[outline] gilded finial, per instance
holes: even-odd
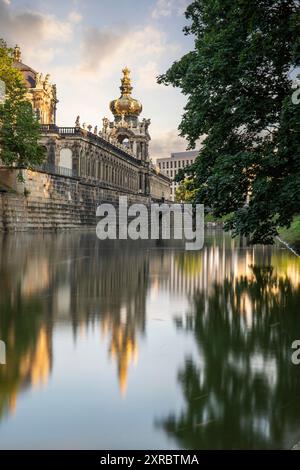
[[[130,70],[126,65],[122,71],[124,76],[125,77],[129,77],[131,71]]]
[[[121,96],[128,95],[130,95],[132,91],[131,81],[130,74],[130,70],[127,66],[122,70],[123,74],[123,78],[121,80],[121,86],[120,88],[121,92]]]
[[[21,62],[21,53],[20,48],[17,44],[14,49],[14,52],[13,57],[15,62]]]

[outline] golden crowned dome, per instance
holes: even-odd
[[[110,105],[110,109],[112,113],[116,116],[139,116],[142,111],[142,107],[141,103],[137,100],[131,97],[132,88],[131,84],[130,71],[126,66],[122,71],[123,72],[123,76],[121,80],[121,85],[120,89],[121,91],[121,95],[118,99],[111,101]]]

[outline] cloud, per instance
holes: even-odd
[[[69,20],[65,21],[60,20],[52,14],[45,14],[29,10],[17,10],[13,8],[7,0],[0,0],[0,27],[1,35],[7,42],[11,46],[17,43],[21,45],[21,49],[29,60],[38,57],[37,62],[43,64],[52,59],[58,47],[66,43],[71,41],[73,34],[73,24],[75,20],[74,11]]]
[[[93,124],[109,113],[108,102],[119,96],[119,87],[122,68],[127,65],[132,71],[133,96],[142,101],[145,111],[154,114],[161,111],[153,105],[153,97],[151,93],[156,87],[157,93],[163,94],[162,87],[156,85],[156,77],[159,73],[159,63],[171,50],[178,50],[178,46],[169,42],[165,32],[150,25],[133,29],[125,28],[113,28],[109,30],[105,28],[87,27],[82,29],[82,36],[80,35],[77,43],[79,47],[70,52],[68,61],[62,61],[54,66],[50,67],[51,76],[56,83],[60,102],[58,112],[58,120],[63,116],[64,125],[74,121],[76,115],[80,114],[82,119]]]
[[[170,16],[173,10],[173,0],[157,0],[151,14],[152,18],[158,19],[156,18]]]
[[[152,10],[151,15],[153,19],[158,19],[162,17],[169,17],[175,14],[176,15],[183,15],[187,7],[190,3],[190,0],[156,0],[156,2],[153,9]]]
[[[150,153],[151,157],[154,161],[158,158],[166,158],[171,156],[171,153],[178,152],[182,152],[187,150],[188,146],[187,140],[178,135],[178,130],[169,130],[163,131],[157,131],[150,142]],[[200,149],[205,138],[205,136],[203,136],[196,141],[195,149]]]
[[[106,30],[102,30],[95,27],[90,27],[85,31],[81,48],[81,71],[94,72],[101,64],[106,63],[107,59],[112,59],[115,55],[122,47],[122,35]]]
[[[153,137],[150,143],[150,150],[151,158],[153,159],[170,157],[171,153],[185,151],[188,145],[187,141],[178,135],[178,130],[168,130],[166,131],[156,132],[155,137]]]
[[[137,82],[140,87],[146,90],[151,90],[160,88],[160,85],[157,84],[157,80],[156,78],[159,74],[158,65],[157,63],[153,61],[149,61],[138,69],[138,80]]]
[[[92,27],[86,29],[84,33],[81,49],[81,62],[80,71],[87,73],[95,73],[95,71],[100,69],[104,74],[109,71],[113,73],[116,67],[119,68],[126,65],[131,67],[135,64],[139,65],[144,63],[154,57],[159,58],[167,51],[179,50],[177,45],[168,43],[166,35],[164,32],[150,25],[147,25],[140,29],[131,29],[125,28],[117,33],[108,30]]]
[[[171,152],[185,150],[187,146],[185,140],[178,137],[176,130],[172,131],[178,124],[183,105],[179,92],[156,85],[156,76],[163,72],[173,57],[177,57],[180,50],[179,44],[170,38],[168,31],[145,17],[146,24],[139,20],[134,24],[128,21],[129,27],[122,24],[108,23],[108,27],[94,26],[98,22],[88,22],[88,18],[81,16],[77,2],[72,1],[69,9],[63,17],[58,16],[58,11],[53,10],[50,14],[37,10],[32,11],[24,7],[14,7],[15,3],[4,0],[0,0],[0,36],[6,40],[9,46],[20,45],[24,62],[43,74],[50,72],[52,81],[57,84],[59,104],[57,121],[59,125],[72,125],[79,113],[82,122],[101,125],[102,116],[109,115],[109,101],[119,95],[119,86],[122,68],[126,65],[132,70],[133,96],[142,101],[144,110],[143,116],[151,117],[153,124],[150,130],[153,139],[151,143],[151,154],[155,157],[168,156]],[[170,0],[171,14],[177,15],[180,1]],[[168,14],[167,5],[163,13]],[[169,131],[161,132],[166,127]]]
[[[74,10],[70,12],[68,16],[69,21],[76,24],[81,22],[82,20],[82,15],[77,11]]]

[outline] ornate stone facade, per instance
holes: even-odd
[[[149,131],[150,119],[144,119],[140,121],[138,117],[142,109],[142,105],[131,96],[132,87],[128,69],[124,68],[121,83],[121,94],[120,98],[111,102],[110,108],[114,115],[113,122],[104,117],[102,131],[98,131],[97,125],[92,132],[92,126],[80,123],[80,117],[77,116],[74,127],[59,127],[50,124],[42,126],[43,134],[42,143],[47,148],[48,162],[42,169],[81,178],[94,184],[99,184],[110,189],[122,190],[126,193],[148,196],[156,200],[170,200],[170,179],[164,175],[157,173],[151,166],[149,156],[149,146],[150,136]]]
[[[149,142],[151,139],[148,129],[150,124],[150,119],[143,118],[140,122],[138,118],[142,110],[142,106],[140,102],[133,98],[131,96],[132,89],[129,69],[126,66],[123,70],[123,76],[121,80],[121,94],[120,98],[113,100],[110,104],[110,109],[114,116],[114,121],[110,122],[107,118],[103,118],[103,132],[115,141],[122,143],[134,154],[136,158],[146,164],[149,164]]]
[[[14,52],[15,65],[23,74],[28,91],[28,97],[31,101],[42,125],[42,134],[41,143],[46,148],[47,160],[37,171],[50,174],[56,177],[72,178],[90,187],[91,193],[101,195],[102,200],[111,199],[111,194],[128,194],[131,201],[138,201],[164,200],[170,200],[170,179],[161,174],[157,174],[150,164],[149,153],[149,146],[150,136],[149,131],[150,119],[139,120],[139,116],[142,110],[142,105],[131,96],[132,89],[129,69],[124,68],[121,83],[121,96],[110,103],[110,108],[114,116],[113,122],[104,117],[102,130],[98,132],[98,126],[94,127],[92,132],[92,125],[81,124],[79,115],[73,127],[57,127],[56,122],[56,107],[57,101],[55,85],[50,84],[48,75],[44,78],[40,74],[21,62],[20,48],[16,46]]]
[[[78,177],[87,182],[118,190],[122,190],[127,193],[151,196],[150,189],[150,178],[156,178],[160,191],[156,188],[154,199],[168,199],[169,183],[168,178],[162,175],[156,175],[150,168],[149,163],[145,164],[142,160],[136,158],[133,152],[126,147],[102,133],[95,134],[80,127],[66,128],[60,128],[51,125],[42,127],[43,131],[42,143],[47,148],[48,162],[40,169],[66,176]]]
[[[22,72],[27,89],[27,97],[32,103],[32,105],[39,119],[42,124],[56,124],[56,106],[58,102],[56,94],[56,85],[50,83],[50,77],[48,73],[44,78],[42,74],[37,72],[25,64],[21,60],[21,52],[19,46],[16,46],[14,50],[14,66]]]

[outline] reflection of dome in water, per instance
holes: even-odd
[[[110,102],[110,109],[114,116],[139,116],[142,111],[142,107],[141,103],[137,100],[131,97],[132,88],[131,83],[130,74],[130,70],[126,67],[123,71],[123,77],[121,80],[122,84],[120,88],[121,92],[121,96],[117,99]]]

